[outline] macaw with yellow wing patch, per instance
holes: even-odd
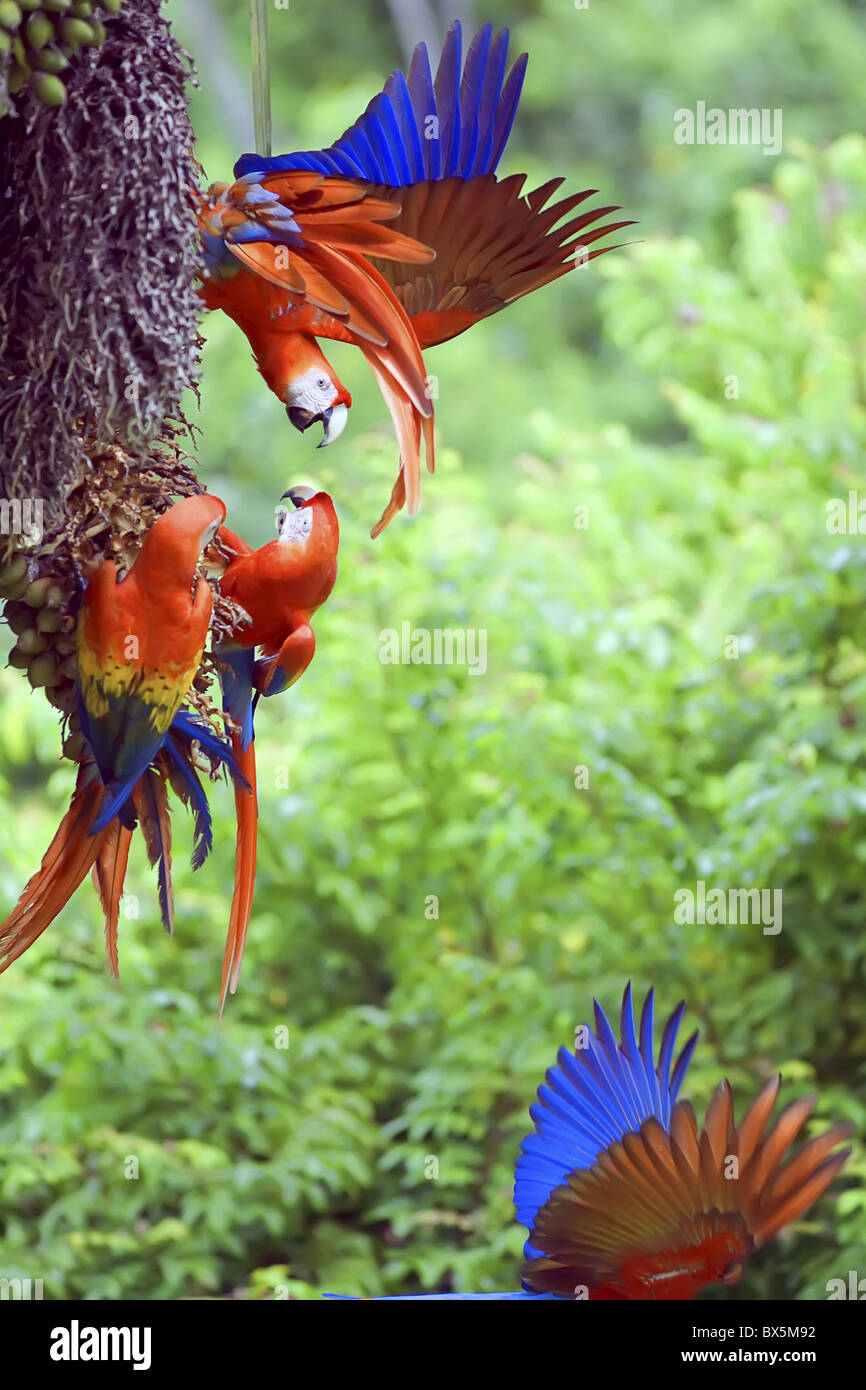
[[[278,538],[256,550],[225,529],[220,540],[235,555],[220,581],[221,592],[242,608],[251,621],[239,623],[229,640],[216,649],[222,665],[224,705],[233,722],[232,748],[244,782],[235,784],[237,827],[235,887],[223,966],[220,1006],[221,1015],[228,992],[236,992],[250,916],[256,868],[257,810],[253,712],[258,698],[283,692],[297,681],[312,661],[316,643],[310,619],[329,596],[336,582],[339,527],[331,496],[305,488],[292,488],[284,496],[293,506],[278,516]]]
[[[225,505],[216,497],[201,495],[184,498],[161,515],[149,529],[131,570],[119,581],[115,561],[105,559],[89,583],[81,608],[76,635],[79,706],[82,728],[107,791],[89,833],[96,834],[118,814],[127,826],[134,819],[128,803],[131,791],[162,745],[197,672],[210,625],[213,597],[208,582],[196,574],[200,556],[225,519]]]
[[[0,973],[27,949],[58,914],[92,868],[104,911],[109,968],[116,975],[118,913],[133,831],[140,822],[151,864],[158,869],[160,908],[166,929],[172,931],[171,848],[168,787],[195,813],[194,868],[204,861],[213,841],[207,799],[196,771],[199,756],[207,756],[213,769],[225,765],[235,777],[241,776],[229,747],[202,722],[181,708],[200,663],[210,621],[213,594],[206,580],[196,574],[201,551],[211,542],[226,513],[221,500],[197,495],[174,504],[153,523],[129,572],[118,580],[116,562],[105,559],[87,585],[77,628],[77,678],[80,716],[84,741],[73,800],[36,874],[31,878],[13,912],[0,928]]]
[[[213,185],[202,198],[199,222],[202,248],[202,297],[209,308],[223,308],[246,333],[263,376],[299,430],[321,421],[326,445],[344,430],[351,398],[317,344],[322,338],[358,345],[372,367],[395,426],[402,458],[391,498],[372,534],[378,534],[405,502],[413,514],[419,505],[421,439],[425,440],[428,469],[433,470],[432,405],[422,350],[446,341],[523,296],[555,280],[613,247],[588,247],[630,222],[598,222],[619,209],[610,205],[570,215],[596,190],[585,190],[550,203],[563,180],[557,177],[524,195],[525,175],[496,176],[515,118],[527,62],[522,54],[507,74],[508,31],[482,26],[462,59],[462,26],[453,24],[434,78],[424,43],[415,48],[407,74],[395,71],[361,116],[331,147],[270,158],[246,153],[235,163],[235,184]]]

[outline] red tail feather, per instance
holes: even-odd
[[[119,977],[119,964],[117,942],[119,911],[133,832],[116,820],[107,827],[100,838],[100,847],[93,869],[94,884],[98,892],[105,917],[105,937],[107,964],[109,971],[115,979]]]
[[[79,766],[75,791],[69,808],[64,816],[38,871],[28,882],[15,908],[0,929],[0,974],[29,948],[60,912],[86,876],[104,844],[104,835],[88,836],[88,830],[95,817],[101,799],[102,785],[93,764]]]
[[[257,831],[257,815],[255,744],[252,740],[246,750],[241,750],[239,741],[235,736],[233,746],[241,771],[249,784],[249,791],[236,784],[235,791],[237,824],[235,884],[223,965],[219,1013],[221,1019],[228,992],[236,993],[252,905],[256,865]]]

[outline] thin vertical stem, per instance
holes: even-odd
[[[271,118],[269,72],[267,38],[267,12],[268,0],[250,0],[251,47],[253,108],[256,153],[266,156],[271,155]]]

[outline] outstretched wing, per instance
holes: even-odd
[[[425,44],[416,46],[406,75],[396,70],[356,123],[328,149],[274,157],[243,155],[235,167],[236,176],[287,168],[365,180],[370,198],[400,204],[389,229],[433,249],[436,258],[432,266],[395,255],[376,263],[409,315],[422,348],[444,341],[517,299],[614,247],[588,248],[605,235],[631,224],[625,220],[592,225],[619,209],[609,205],[568,216],[596,190],[584,190],[551,204],[549,200],[564,180],[556,179],[523,196],[524,175],[498,181],[494,175],[514,122],[528,57],[520,54],[506,78],[509,33],[484,25],[474,38],[462,63],[462,28],[457,21],[450,28],[434,79]]]
[[[525,175],[515,175],[501,181],[490,175],[471,179],[451,178],[432,184],[415,185],[406,192],[397,226],[408,235],[418,237],[437,252],[432,267],[396,261],[378,265],[410,317],[422,349],[446,341],[525,295],[582,266],[615,246],[588,248],[601,237],[631,224],[628,220],[595,224],[617,209],[614,205],[590,209],[571,219],[568,214],[597,190],[586,190],[551,203],[550,198],[565,180],[557,177],[522,197]]]
[[[560,1048],[556,1065],[549,1070],[530,1111],[536,1129],[523,1142],[516,1167],[514,1199],[518,1219],[532,1232],[525,1253],[532,1255],[536,1214],[553,1192],[577,1170],[589,1169],[601,1152],[652,1116],[666,1129],[698,1036],[695,1032],[686,1043],[671,1071],[677,1034],[685,1007],[682,1002],[665,1024],[657,1065],[654,1054],[654,993],[650,989],[642,1009],[639,1041],[635,1030],[631,983],[623,994],[620,1023],[621,1039],[619,1045],[602,1007],[595,1001],[595,1035],[586,1026],[577,1030],[575,1051]]]
[[[688,1297],[710,1281],[736,1282],[751,1252],[801,1214],[826,1190],[845,1162],[849,1152],[831,1152],[851,1131],[851,1126],[837,1125],[805,1145],[784,1167],[784,1160],[815,1104],[814,1096],[787,1106],[770,1132],[766,1129],[781,1082],[776,1076],[763,1088],[738,1127],[734,1124],[733,1097],[726,1081],[717,1088],[700,1131],[693,1111],[685,1101],[674,1104],[669,1129],[654,1115],[608,1147],[591,1167],[572,1173],[539,1210],[531,1236],[535,1253],[524,1263],[523,1278],[532,1290],[570,1296],[581,1285],[595,1297],[640,1299]]]

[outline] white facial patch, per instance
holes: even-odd
[[[301,376],[290,382],[287,389],[286,400],[287,407],[308,411],[312,415],[318,415],[334,403],[339,393],[337,388],[321,367],[312,367]]]
[[[279,540],[283,543],[305,542],[312,530],[313,518],[313,509],[308,506],[294,511],[284,513],[280,520]]]

